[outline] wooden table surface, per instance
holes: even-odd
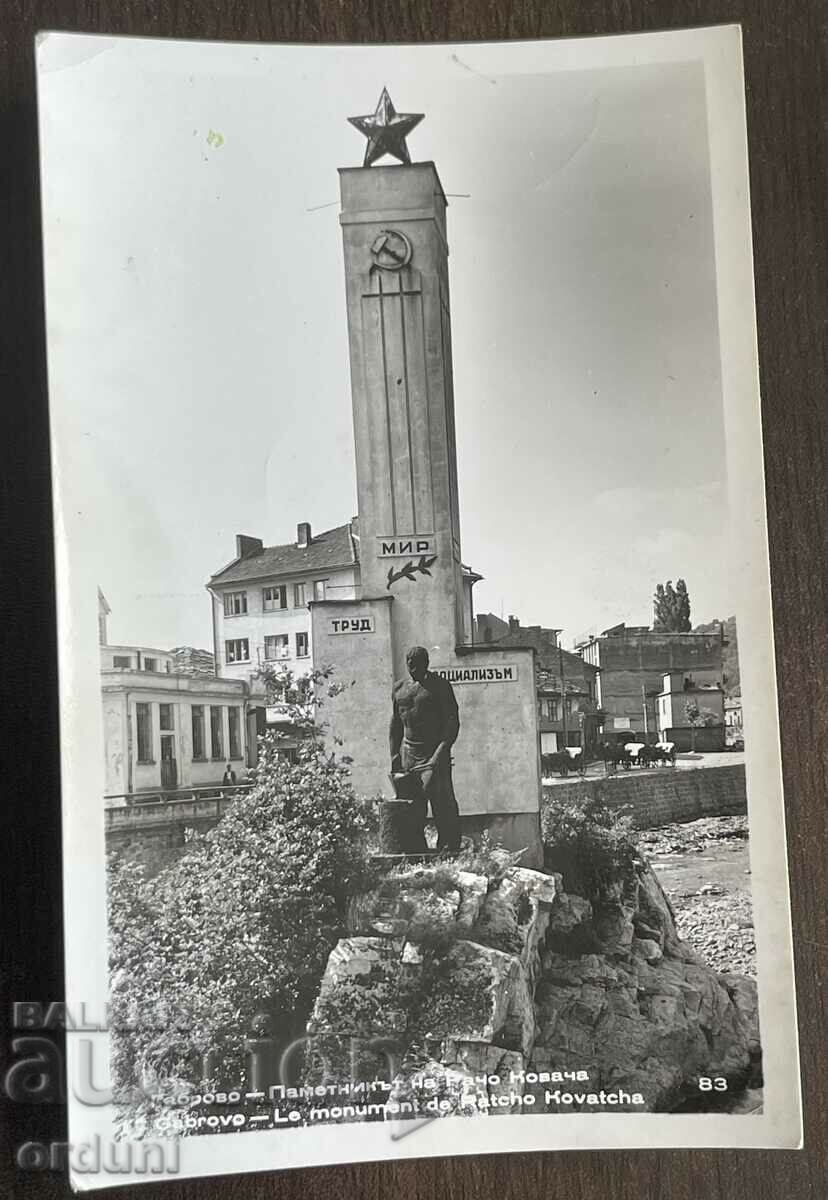
[[[0,266],[2,415],[6,429],[2,477],[3,531],[10,543],[3,553],[3,771],[1,896],[7,927],[3,942],[3,1021],[13,999],[62,997],[58,746],[52,545],[32,36],[41,28],[191,38],[279,41],[412,41],[551,37],[638,31],[740,21],[744,38],[765,456],[806,1120],[806,1150],[799,1152],[581,1152],[437,1160],[146,1185],[142,1195],[331,1200],[343,1197],[562,1198],[569,1200],[700,1200],[796,1200],[828,1196],[826,1091],[820,1074],[826,1027],[821,978],[828,964],[824,866],[828,788],[828,646],[826,449],[828,274],[826,129],[828,90],[828,4],[819,0],[380,0],[4,0],[0,12],[0,172]],[[69,1193],[59,1176],[13,1171],[13,1148],[28,1139],[61,1139],[66,1135],[62,1108],[7,1105],[4,1111],[3,1193],[43,1200]],[[8,1060],[11,1035],[5,1030],[1,1053]],[[106,1196],[137,1195],[133,1189],[116,1189]]]

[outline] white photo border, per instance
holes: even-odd
[[[801,1103],[768,552],[755,317],[741,29],[735,25],[665,32],[551,41],[458,44],[453,47],[475,71],[543,73],[696,61],[704,65],[708,120],[733,575],[736,587],[744,716],[752,878],[765,1087],[762,1115],[671,1114],[499,1115],[497,1122],[431,1120],[405,1137],[396,1125],[358,1124],[293,1129],[283,1137],[271,1131],[199,1136],[178,1143],[179,1174],[183,1177],[430,1156],[602,1148],[800,1148]],[[73,482],[68,468],[72,448],[63,430],[61,381],[50,372],[61,726],[66,998],[69,1011],[104,1012],[108,992],[103,785],[93,786],[103,755],[94,568],[66,539],[73,505]],[[79,1097],[91,1041],[96,1072],[108,1058],[107,1033],[67,1032],[67,1078],[70,1144],[115,1140],[113,1105],[84,1103]],[[40,98],[47,325],[50,351],[60,337],[59,223],[47,189],[52,144],[44,136],[45,113]],[[45,33],[37,41],[38,72],[61,69],[61,59],[71,60],[80,39],[111,46],[121,40],[79,34]],[[233,53],[278,55],[348,53],[349,47],[232,45]],[[71,1185],[81,1190],[158,1178],[137,1173],[107,1177],[74,1172]],[[406,48],[427,74],[430,56],[446,46],[418,45]],[[87,1099],[105,1082],[86,1079]],[[179,43],[195,56],[202,43]]]

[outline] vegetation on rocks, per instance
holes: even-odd
[[[156,1093],[198,1085],[206,1078],[244,1082],[245,1041],[256,1023],[303,1033],[329,954],[344,931],[347,898],[366,884],[375,820],[374,808],[354,795],[346,767],[309,740],[293,765],[280,756],[276,739],[263,739],[254,789],[237,800],[214,830],[192,840],[185,856],[150,880],[141,869],[113,859],[109,870],[110,952],[114,1030],[113,1076],[116,1093],[130,1094],[144,1087]],[[150,1121],[160,1104],[147,1098],[132,1108],[131,1117]]]
[[[633,822],[626,809],[610,808],[598,800],[559,800],[554,794],[542,813],[542,834],[544,845],[544,863],[547,870],[561,873],[565,891],[575,893],[597,904],[616,893],[619,883],[623,886],[633,883],[640,854],[633,838]]]

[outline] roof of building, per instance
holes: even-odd
[[[564,649],[557,644],[558,629],[535,626],[526,627],[520,626],[491,644],[498,647],[522,647],[531,646],[538,652],[538,664],[542,672],[557,680],[562,662],[565,677],[570,674],[583,681],[586,676],[597,674],[597,668],[584,660],[581,656]],[[574,685],[574,681],[567,678],[568,691],[570,683]]]
[[[139,652],[155,656],[170,657],[171,651],[146,645],[132,644],[116,644],[108,642],[99,646],[100,652],[119,652],[123,651],[132,652]]]
[[[721,626],[715,629],[704,631],[697,630],[679,631],[652,628],[648,626],[627,626],[624,622],[603,631],[597,635],[593,634],[579,641],[577,646],[583,646],[605,638],[662,638],[666,637],[684,639],[716,638],[717,640],[721,638],[723,631]]]
[[[462,574],[466,577],[471,578],[473,582],[483,581],[484,577],[466,564],[461,563],[461,568]]]
[[[554,673],[542,670],[538,671],[537,690],[539,694],[551,696],[560,696],[561,690],[560,677]],[[586,682],[583,678],[573,679],[565,676],[565,691],[567,696],[585,696],[590,695]]]
[[[536,626],[526,626],[518,625],[497,639],[498,643],[518,646],[530,644],[539,650],[554,650],[556,654],[559,648],[557,636],[561,629]]]
[[[186,692],[195,695],[202,693],[206,695],[231,695],[243,697],[248,693],[248,683],[243,679],[234,679],[223,677],[196,676],[179,672],[152,672],[136,669],[119,668],[105,669],[100,670],[101,689],[112,692],[121,690],[166,693],[173,694]]]
[[[359,560],[359,548],[357,519],[315,535],[306,547],[301,547],[295,542],[268,547],[234,560],[210,578],[210,584],[225,584],[283,575],[296,575],[356,564]]]
[[[501,637],[508,632],[509,627],[506,621],[491,613],[478,613],[474,615],[475,640],[488,640],[488,644],[493,643],[497,638]]]

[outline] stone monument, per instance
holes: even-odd
[[[356,789],[373,794],[388,792],[388,709],[394,681],[406,676],[406,650],[420,643],[428,652],[432,671],[455,686],[463,736],[453,761],[463,832],[474,834],[488,828],[495,839],[512,848],[527,847],[526,866],[539,861],[540,766],[533,649],[473,644],[472,585],[482,577],[462,564],[456,453],[446,210],[446,197],[433,162],[410,163],[405,138],[420,114],[397,114],[385,90],[373,115],[351,119],[368,138],[364,167],[339,169],[359,518],[360,599],[347,601],[330,600],[311,602],[314,661],[335,666],[339,681],[355,683],[326,705],[325,719],[352,759]],[[379,156],[390,153],[403,165],[372,165]]]

